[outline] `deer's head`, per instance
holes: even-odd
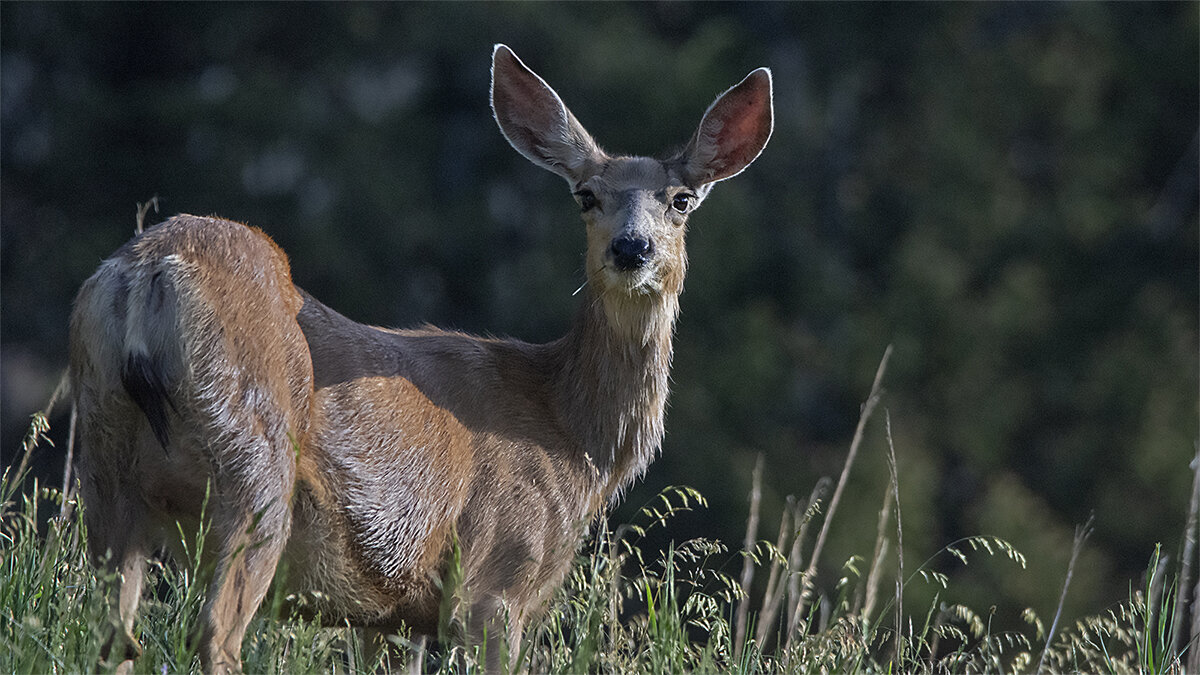
[[[637,331],[662,329],[659,319],[673,321],[686,269],[684,238],[688,216],[703,202],[713,184],[742,172],[761,152],[771,135],[773,124],[771,71],[761,67],[718,97],[703,116],[697,130],[682,152],[665,159],[609,155],[603,151],[565,105],[555,91],[504,45],[494,47],[491,104],[502,132],[515,149],[534,163],[567,179],[587,227],[586,273],[592,295],[602,301],[611,322]]]

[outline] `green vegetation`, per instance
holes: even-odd
[[[893,444],[888,433],[887,456],[893,469],[878,516],[873,553],[861,552],[842,563],[836,582],[825,588],[815,583],[821,548],[838,505],[837,494],[826,502],[827,484],[819,485],[806,505],[790,502],[774,543],[756,538],[762,465],[756,470],[740,581],[728,572],[727,546],[717,539],[695,538],[654,550],[647,537],[681,514],[708,509],[707,500],[692,488],[670,487],[641,509],[635,522],[612,529],[600,518],[565,583],[541,619],[529,627],[514,663],[516,672],[706,673],[909,672],[1183,672],[1197,638],[1176,583],[1164,583],[1168,567],[1156,548],[1144,582],[1125,601],[1057,632],[1058,614],[1049,629],[1034,609],[1024,609],[1019,631],[995,628],[996,605],[984,611],[959,602],[945,568],[993,558],[1029,574],[1026,557],[1003,538],[976,535],[945,545],[914,570],[903,570],[903,532]],[[117,630],[104,594],[112,579],[88,564],[81,504],[76,497],[34,482],[23,492],[21,469],[8,469],[0,484],[0,672],[85,672],[116,667],[101,661],[105,643]],[[322,628],[319,617],[280,616],[281,597],[273,593],[253,621],[243,648],[244,668],[251,673],[303,672],[376,673],[420,658],[423,671],[443,673],[483,672],[475,649],[447,643],[432,649],[404,634],[387,636],[387,648],[370,648],[353,628]],[[203,528],[182,560],[153,563],[135,632],[145,651],[135,664],[139,673],[199,672],[195,638],[204,585]],[[26,439],[25,456],[35,451],[49,427],[38,413]],[[879,398],[886,357],[858,425],[865,428]],[[1063,598],[1091,524],[1077,530]],[[848,453],[839,488],[853,467],[862,433]],[[764,592],[755,592],[754,573],[770,575]],[[807,534],[818,521],[822,529],[812,545]],[[1058,578],[1036,581],[1057,586]],[[840,527],[864,527],[842,520]],[[462,617],[443,617],[443,625]]]

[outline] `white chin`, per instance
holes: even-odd
[[[659,284],[651,269],[644,267],[635,270],[625,271],[616,270],[610,267],[605,267],[606,286],[613,291],[633,296],[650,294],[658,292]]]

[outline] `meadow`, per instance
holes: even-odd
[[[1176,569],[1157,548],[1149,553],[1146,577],[1131,581],[1128,595],[1076,621],[1046,615],[1023,609],[1021,630],[992,628],[996,607],[970,607],[948,600],[954,577],[945,571],[987,558],[1026,568],[1027,558],[1004,539],[980,534],[944,545],[913,570],[903,567],[904,531],[921,525],[903,521],[890,416],[881,387],[890,350],[880,366],[838,479],[821,479],[806,499],[790,499],[773,538],[758,514],[763,461],[756,466],[744,541],[734,544],[704,537],[676,542],[668,537],[673,515],[707,508],[705,497],[691,487],[669,487],[641,509],[634,522],[612,526],[602,517],[594,523],[566,583],[527,632],[513,661],[515,672],[712,673],[903,672],[1195,672],[1196,619],[1190,617],[1195,537],[1185,537],[1184,565]],[[113,670],[101,657],[105,642],[115,629],[105,594],[112,578],[89,564],[83,513],[87,507],[73,493],[26,477],[29,460],[35,453],[64,451],[49,444],[47,416],[34,415],[19,461],[5,471],[0,489],[0,671],[11,673],[75,673]],[[272,592],[252,623],[242,650],[246,672],[380,673],[395,670],[466,674],[484,670],[474,650],[451,639],[428,641],[401,633],[387,638],[387,648],[365,646],[355,628],[323,626],[320,617],[303,618],[283,607],[303,607],[304,599]],[[188,540],[185,559],[153,561],[136,631],[144,650],[135,670],[148,673],[200,672],[195,640],[205,584],[204,527]],[[847,478],[860,457],[865,427],[883,424],[890,479],[874,524],[835,520]],[[876,528],[874,548],[842,561],[821,559],[832,527]],[[1067,570],[1037,582],[1060,587],[1065,600],[1080,549],[1086,545],[1091,523],[1077,528]],[[463,618],[447,613],[438,631],[444,639],[454,635]],[[836,584],[816,585],[818,570],[833,566]],[[648,546],[649,534],[663,528],[667,547]],[[1193,497],[1187,522],[1194,534],[1197,503]]]

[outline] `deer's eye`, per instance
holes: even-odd
[[[680,193],[673,198],[672,207],[677,211],[681,213],[686,212],[694,196],[686,193]]]
[[[574,193],[578,199],[583,212],[587,212],[596,206],[597,200],[593,192],[585,189]]]

